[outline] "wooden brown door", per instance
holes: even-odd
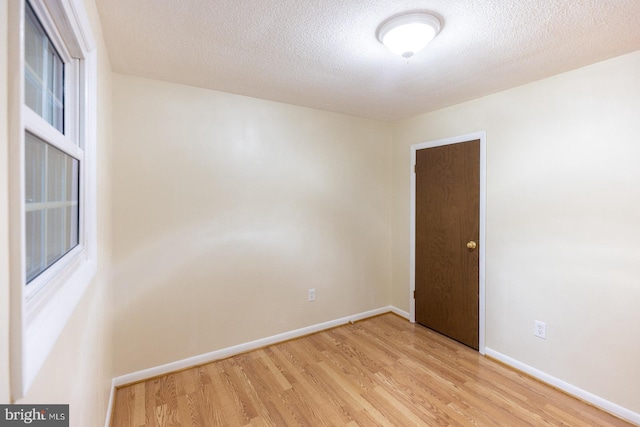
[[[475,349],[479,347],[479,213],[480,175],[480,140],[416,150],[416,207],[415,286],[415,317],[417,322],[467,345]]]

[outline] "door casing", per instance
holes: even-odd
[[[479,222],[479,317],[479,352],[485,355],[485,251],[486,229],[486,131],[479,132],[415,144],[411,146],[411,189],[410,212],[410,321],[415,324],[415,300],[413,296],[415,289],[415,258],[416,226],[416,177],[414,171],[414,167],[416,163],[416,151],[423,149],[466,142],[480,139],[480,199]]]

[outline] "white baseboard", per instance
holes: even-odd
[[[389,310],[397,315],[402,317],[408,320],[410,320],[410,313],[399,309],[393,306],[388,306]]]
[[[634,412],[621,406],[607,400],[550,375],[494,350],[486,348],[485,354],[490,357],[534,377],[567,393],[581,399],[622,418],[630,421],[636,424],[640,425],[640,414]]]
[[[124,375],[113,378],[105,422],[105,427],[110,427],[115,388],[128,384],[141,381],[187,368],[211,362],[281,342],[297,338],[349,323],[391,312],[408,319],[410,314],[393,306],[388,306],[373,310],[294,330],[261,339],[188,358]]]
[[[388,306],[345,317],[276,335],[192,357],[113,378],[105,422],[105,427],[110,427],[116,387],[144,380],[194,366],[200,365],[260,348],[277,343],[311,334],[352,322],[391,312],[408,319],[410,314],[393,306]]]
[[[283,333],[230,347],[195,356],[158,366],[119,376],[113,379],[113,387],[117,387],[128,384],[145,380],[157,376],[222,359],[284,341],[294,339],[306,335],[318,332],[338,326],[389,312],[395,313],[403,317],[408,318],[408,313],[391,306],[384,307],[302,328]]]
[[[116,387],[148,379],[157,376],[222,359],[277,343],[297,338],[352,322],[391,312],[409,320],[410,314],[393,306],[387,306],[381,308],[290,331],[261,339],[207,353],[113,378],[106,416],[105,427],[110,427]],[[634,412],[621,406],[588,392],[510,357],[487,347],[485,351],[486,355],[501,362],[594,405],[620,417],[640,425],[640,414]]]

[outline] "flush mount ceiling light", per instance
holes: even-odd
[[[439,19],[431,14],[420,12],[414,12],[401,15],[392,18],[382,23],[378,29],[377,34],[378,40],[388,48],[393,53],[408,59],[420,51],[437,35],[440,30],[441,25]]]

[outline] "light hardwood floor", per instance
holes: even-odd
[[[513,370],[499,364],[456,342],[392,314],[387,314],[153,379],[118,388],[111,427],[166,426],[396,426],[598,426],[628,426],[632,425]]]

